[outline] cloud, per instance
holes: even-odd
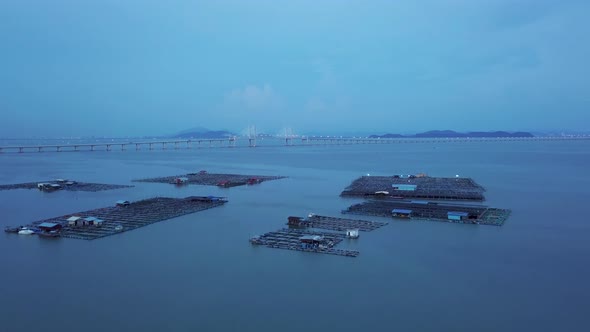
[[[255,85],[248,85],[243,88],[238,88],[231,91],[225,95],[224,100],[225,109],[226,108],[233,110],[241,110],[251,112],[263,112],[279,110],[282,106],[282,101],[280,96],[274,92],[273,88],[269,84],[265,84],[259,87]]]
[[[285,100],[282,95],[276,92],[270,84],[265,83],[261,85],[249,84],[243,87],[233,89],[224,94],[222,101],[217,105],[215,115],[210,120],[211,126],[221,126],[229,128],[243,128],[249,126],[256,125],[257,129],[261,132],[265,131],[269,128],[275,128],[286,123],[289,115]]]
[[[313,96],[307,100],[305,104],[303,109],[308,112],[317,114],[321,113],[325,115],[330,114],[336,115],[344,113],[350,110],[351,103],[350,99],[343,96],[334,98],[330,97],[325,97]]]
[[[311,63],[311,69],[318,77],[311,93],[304,103],[303,110],[308,113],[328,115],[335,115],[344,113],[349,111],[352,101],[342,80],[329,62],[324,59],[314,59]]]

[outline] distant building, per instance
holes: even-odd
[[[359,237],[359,229],[350,229],[346,231],[346,236],[349,238],[355,239]]]
[[[392,217],[401,218],[410,218],[413,211],[408,209],[393,209],[392,212]]]
[[[417,187],[417,185],[407,184],[392,184],[392,188],[393,190],[404,191],[415,191]]]
[[[62,227],[62,225],[57,223],[48,222],[44,222],[40,224],[37,227],[43,231],[47,232],[60,230]]]
[[[62,188],[59,184],[47,183],[38,183],[37,186],[38,189],[42,191],[51,191],[58,190]]]
[[[459,221],[468,219],[469,215],[467,212],[459,212],[451,211],[447,213],[447,216],[448,220]]]
[[[78,216],[71,216],[65,221],[67,221],[69,226],[78,226],[80,220],[80,224],[82,218]]]

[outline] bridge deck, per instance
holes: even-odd
[[[256,143],[256,138],[248,137],[228,137],[230,138],[210,139],[192,139],[174,140],[127,142],[123,141],[115,142],[79,143],[36,145],[22,145],[0,146],[0,152],[51,152],[74,151],[110,151],[114,147],[120,147],[121,150],[125,150],[129,147],[135,147],[135,150],[141,150],[141,147],[148,147],[151,151],[156,146],[160,146],[164,151],[169,145],[173,145],[175,149],[182,147],[191,148],[193,145],[214,147],[217,143],[218,147],[235,147],[240,139],[247,143],[243,146],[253,147],[262,145]],[[478,138],[474,137],[446,138],[342,138],[296,136],[288,136],[286,137],[273,137],[279,139],[284,140],[285,145],[289,146],[302,145],[336,145],[359,144],[403,144],[426,143],[450,143],[473,142],[523,142],[546,141],[571,141],[590,140],[590,136],[568,137],[499,137]]]

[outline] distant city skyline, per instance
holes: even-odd
[[[288,127],[296,134],[377,134],[394,133],[407,134],[432,130],[479,131],[588,132],[590,95],[590,45],[584,42],[590,30],[586,14],[590,9],[589,1],[509,0],[483,1],[453,0],[393,1],[183,1],[151,2],[135,0],[70,1],[10,0],[0,2],[0,112],[0,137],[62,137],[75,136],[126,137],[170,135],[195,126],[240,133],[255,124],[260,132],[275,134]]]

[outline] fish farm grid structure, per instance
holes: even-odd
[[[307,228],[322,229],[334,231],[346,231],[352,229],[356,229],[360,231],[369,232],[388,224],[384,222],[377,222],[361,220],[357,220],[333,217],[323,216],[312,214],[306,218],[296,217],[288,217],[288,224],[290,227]]]
[[[92,240],[139,228],[155,223],[223,205],[227,202],[224,198],[212,197],[191,196],[186,198],[174,198],[156,197],[123,205],[119,204],[115,206],[96,209],[33,222],[29,227],[34,229],[43,223],[55,223],[62,225],[61,237],[88,240]]]
[[[256,184],[266,181],[275,180],[285,178],[284,176],[272,176],[250,175],[228,174],[220,174],[208,173],[204,171],[196,173],[191,173],[184,175],[152,178],[133,180],[137,182],[166,183],[180,185],[188,184],[217,186],[222,187],[229,187]]]
[[[421,220],[442,221],[459,223],[502,226],[509,216],[512,211],[505,209],[490,208],[482,205],[468,204],[445,203],[421,201],[395,200],[373,200],[353,205],[341,213],[350,214],[389,217],[411,220]]]
[[[344,233],[336,233],[295,229],[282,229],[277,231],[264,234],[250,239],[250,242],[254,245],[260,245],[273,248],[300,251],[314,253],[319,253],[351,257],[357,257],[360,253],[354,250],[338,249],[334,247],[342,242],[346,237]]]
[[[24,183],[14,184],[0,185],[0,191],[4,190],[27,189],[38,189],[45,192],[50,192],[59,190],[95,192],[106,190],[110,190],[126,188],[130,188],[134,186],[126,185],[103,184],[95,183],[89,183],[61,180],[54,180],[52,181],[47,181]]]
[[[441,178],[425,176],[403,176],[395,175],[393,176],[363,176],[353,181],[341,194],[341,196],[371,197],[376,196],[414,199],[412,198],[435,200],[465,200],[482,201],[485,199],[483,193],[486,190],[470,178]]]

